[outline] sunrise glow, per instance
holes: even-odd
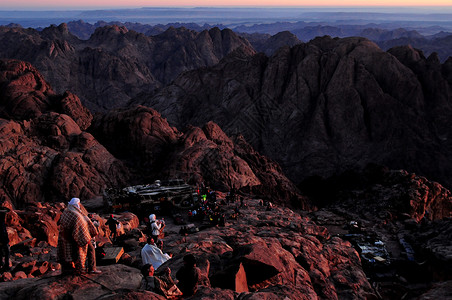
[[[451,0],[435,0],[431,1],[421,0],[373,0],[375,1],[359,0],[287,0],[276,1],[274,0],[236,0],[222,1],[200,0],[174,0],[166,1],[162,0],[146,1],[141,0],[133,1],[127,0],[111,1],[103,0],[91,1],[87,0],[71,1],[43,0],[38,1],[24,0],[20,1],[0,0],[0,10],[9,9],[21,9],[60,8],[79,8],[83,9],[112,8],[130,8],[163,6],[167,7],[178,6],[187,6],[191,7],[198,6],[258,6],[276,6],[280,7],[287,6],[314,6],[319,7],[326,6],[337,7],[358,6],[362,7],[373,6],[397,6],[401,7],[426,6],[447,6],[452,7]]]

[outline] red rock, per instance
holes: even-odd
[[[28,278],[28,277],[25,272],[21,271],[17,272],[14,275],[13,280],[24,279],[24,278]]]
[[[270,195],[282,202],[290,202],[295,205],[310,208],[308,200],[300,195],[297,188],[285,177],[277,164],[260,155],[248,144],[243,139],[238,139],[234,142],[213,122],[207,123],[203,128],[189,127],[184,134],[173,128],[155,111],[149,108],[141,107],[137,107],[129,109],[113,111],[93,121],[93,133],[116,157],[131,157],[135,167],[140,170],[140,174],[153,178],[181,178],[191,183],[196,184],[204,181],[214,189],[224,190],[244,188],[246,193],[250,191],[264,195]]]
[[[11,273],[9,272],[4,272],[1,277],[1,281],[6,282],[11,281],[15,280],[14,279]]]

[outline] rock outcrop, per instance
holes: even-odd
[[[299,184],[303,194],[311,198],[315,204],[322,207],[335,206],[341,206],[344,211],[350,210],[359,215],[391,216],[395,218],[403,218],[407,215],[418,223],[422,220],[438,220],[452,217],[452,193],[437,182],[430,181],[426,178],[403,170],[390,170],[386,167],[375,165],[368,165],[363,171],[349,171],[324,179],[317,177],[312,177]]]
[[[92,116],[75,95],[68,93],[61,95],[56,94],[43,79],[39,72],[28,63],[11,60],[0,60],[0,83],[1,87],[0,98],[0,154],[1,181],[0,199],[13,204],[15,208],[24,207],[27,203],[54,201],[65,201],[75,196],[87,199],[99,196],[106,186],[116,186],[125,183],[129,171],[88,133],[84,131],[91,123]]]
[[[151,106],[160,112],[172,124],[179,127],[189,124],[200,126],[211,120],[215,122],[228,134],[240,132],[255,149],[280,163],[286,175],[297,183],[312,175],[327,177],[351,168],[361,168],[371,162],[386,165],[393,169],[404,169],[433,179],[448,187],[452,186],[451,160],[451,129],[448,123],[452,114],[450,62],[442,64],[435,57],[425,58],[415,53],[402,56],[403,51],[393,50],[388,53],[381,50],[373,43],[363,38],[333,39],[325,36],[291,48],[284,48],[269,58],[259,54],[250,58],[230,55],[215,67],[188,72],[177,78],[172,84],[153,96],[141,96],[135,103]],[[407,61],[411,56],[415,61]]]
[[[242,137],[229,138],[216,123],[210,122],[201,127],[188,127],[185,132],[181,132],[174,128],[154,110],[147,107],[140,106],[135,108],[112,111],[96,119],[93,124],[92,132],[107,149],[117,157],[129,162],[132,169],[136,169],[140,180],[147,180],[151,181],[161,178],[181,178],[190,183],[197,184],[204,182],[213,188],[225,191],[232,188],[239,189],[266,197],[266,199],[274,198],[306,209],[310,208],[309,201],[300,195],[298,189],[284,176],[280,167],[274,162],[256,152]]]

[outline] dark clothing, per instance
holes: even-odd
[[[9,268],[9,259],[10,255],[9,240],[5,222],[5,215],[4,213],[0,213],[0,267],[4,265],[6,267],[4,268]],[[5,257],[5,261],[3,264],[3,257]]]
[[[167,299],[179,296],[181,296],[181,291],[177,287],[172,279],[170,275],[164,275],[160,276],[147,276],[142,279],[140,287],[140,290],[146,290],[166,297]]]
[[[177,285],[183,294],[184,297],[190,296],[194,295],[197,291],[197,287],[200,279],[200,269],[196,267],[192,267],[185,265],[183,265],[176,274],[176,278],[180,281]]]
[[[158,294],[163,295],[161,288],[162,283],[160,279],[156,277],[152,276],[146,276],[145,278],[144,276],[141,282],[140,290],[145,290],[153,292]]]
[[[117,234],[117,225],[120,223],[117,220],[111,217],[110,217],[105,224],[108,225],[109,228],[111,232],[111,236],[112,238],[116,238]]]

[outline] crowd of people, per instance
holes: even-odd
[[[172,253],[163,253],[163,231],[165,227],[164,219],[158,220],[155,214],[151,214],[145,222],[146,228],[144,232],[147,236],[147,242],[141,250],[142,267],[141,272],[143,277],[140,289],[154,292],[168,298],[188,297],[196,293],[200,275],[200,271],[196,266],[196,259],[191,253],[183,257],[184,265],[176,274],[177,284],[172,280],[170,268],[163,268],[158,275],[156,270],[164,263],[172,258]],[[72,198],[63,212],[59,221],[59,234],[57,250],[58,259],[61,264],[62,275],[81,275],[102,273],[97,269],[96,258],[96,238],[100,224],[82,205],[79,198]],[[117,240],[121,223],[112,214],[105,223],[110,231],[107,235],[113,243]],[[6,230],[6,226],[2,226],[0,251],[1,257],[5,257],[5,265],[9,266],[9,250]],[[0,225],[4,223],[4,218],[0,209]]]
[[[181,296],[186,297],[196,293],[200,277],[200,270],[196,266],[196,258],[191,254],[185,255],[183,259],[184,264],[176,273],[177,282],[174,282],[171,276],[171,270],[167,267],[160,270],[162,265],[173,257],[173,254],[164,252],[163,247],[165,222],[163,218],[157,219],[157,215],[153,213],[143,220],[145,227],[144,232],[147,236],[147,241],[141,251],[142,267],[141,271],[143,278],[141,286],[141,290],[148,290],[170,298]],[[72,198],[63,212],[59,221],[60,229],[57,250],[63,274],[98,274],[102,272],[96,267],[96,238],[100,226],[99,221],[86,211],[79,198]],[[243,197],[238,197],[233,189],[221,201],[217,201],[216,192],[202,186],[198,191],[199,202],[188,211],[187,215],[188,221],[196,221],[205,226],[225,226],[226,219],[223,205],[240,200],[240,205],[236,206],[233,214],[228,217],[236,219],[240,212],[238,207],[246,207]],[[9,265],[9,252],[7,234],[5,236],[4,215],[0,209],[0,224],[2,228],[0,246],[0,256],[5,258],[5,262],[0,261],[0,265]],[[111,214],[105,224],[109,231],[107,235],[113,244],[117,240],[122,224]],[[181,234],[190,233],[193,229],[200,230],[195,226],[191,224],[181,228]],[[271,204],[266,204],[271,210]]]

